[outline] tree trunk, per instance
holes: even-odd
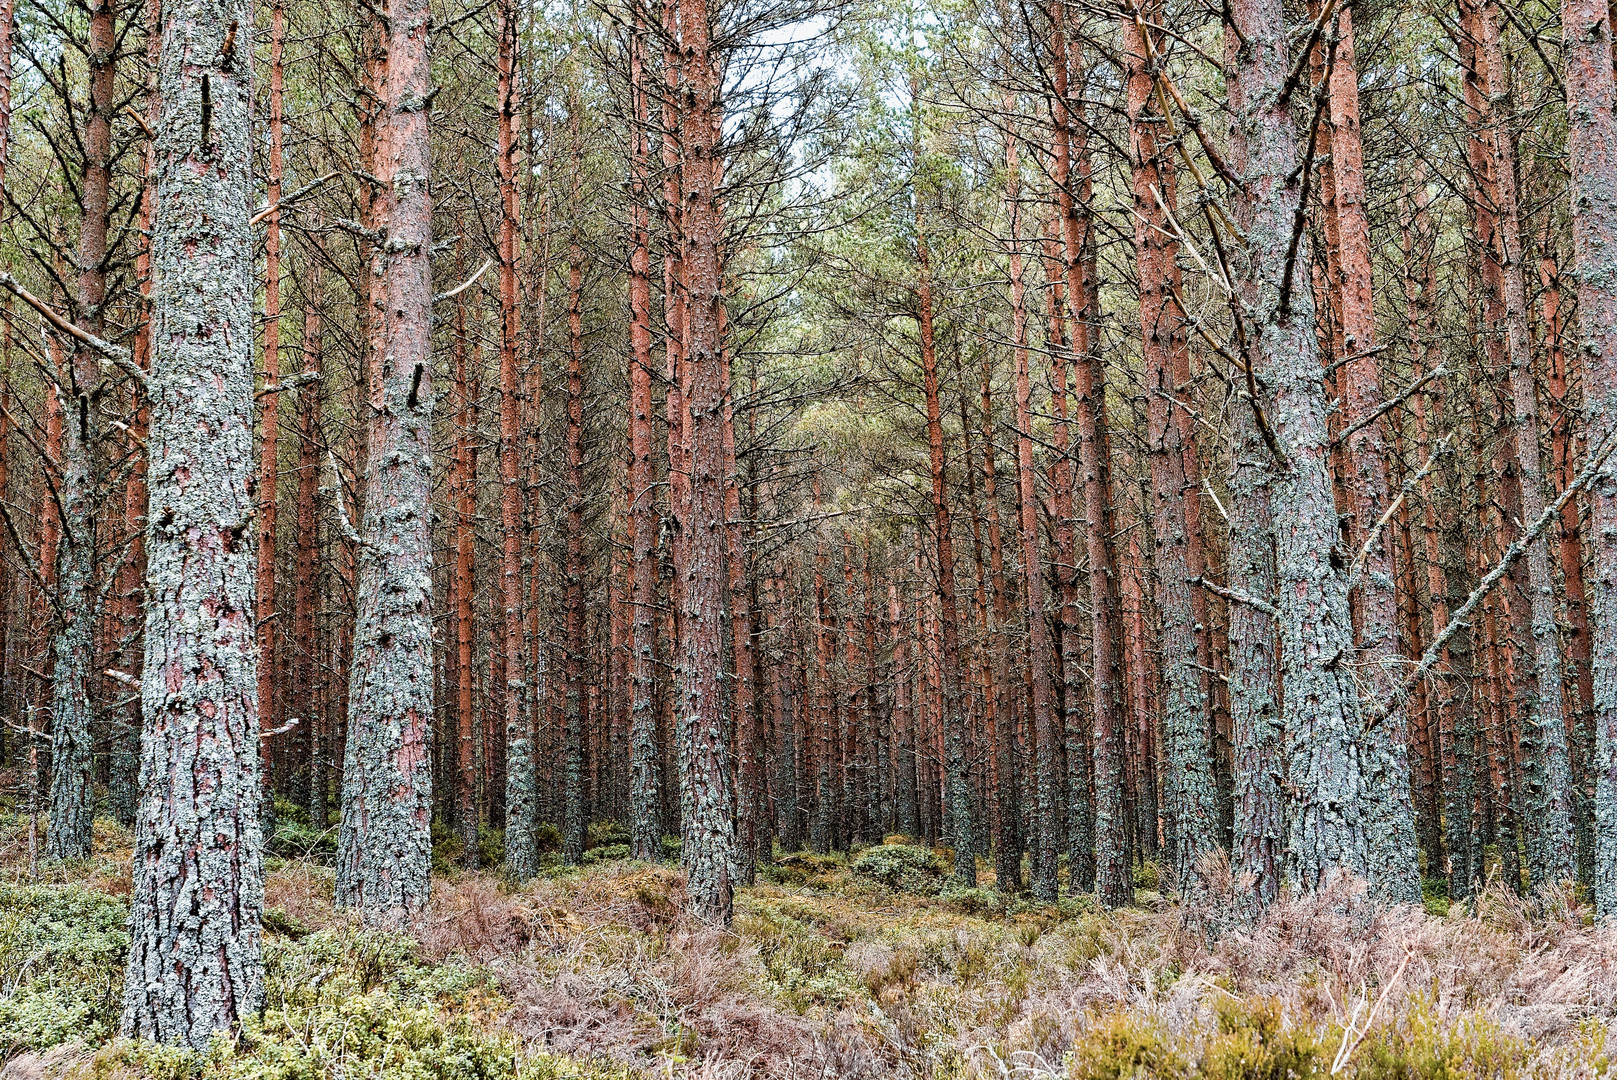
[[[1163,100],[1152,73],[1155,53],[1142,20],[1123,19],[1123,34],[1128,64],[1127,100],[1143,357],[1150,397],[1147,403],[1147,446],[1149,455],[1155,568],[1153,593],[1161,622],[1163,702],[1160,723],[1166,760],[1164,806],[1171,823],[1169,860],[1181,895],[1197,887],[1197,864],[1219,845],[1218,811],[1212,752],[1207,671],[1211,668],[1206,598],[1188,583],[1205,573],[1200,506],[1201,475],[1190,402],[1191,378],[1185,316],[1181,308],[1177,242],[1168,238],[1168,215],[1176,205],[1176,177],[1168,151],[1156,138],[1165,112],[1153,108]]]
[[[501,335],[501,395],[500,450],[502,547],[501,586],[507,665],[504,707],[506,758],[505,817],[505,871],[516,881],[525,881],[537,872],[536,815],[537,787],[527,694],[528,667],[523,620],[523,498],[520,463],[520,378],[517,362],[521,328],[518,276],[518,193],[516,187],[516,141],[518,9],[510,0],[499,5],[498,87],[499,109],[496,152],[501,208],[499,236]]]
[[[259,476],[257,483],[258,544],[257,559],[258,693],[261,731],[268,733],[278,725],[280,712],[276,698],[276,677],[279,670],[279,631],[275,573],[278,477],[279,393],[266,393],[262,408]],[[269,151],[266,184],[265,253],[263,355],[263,381],[267,388],[280,381],[279,344],[280,290],[280,210],[283,169],[283,52],[286,12],[282,0],[274,0],[271,7],[268,112]],[[276,737],[261,738],[264,831],[271,836],[275,826],[274,802]]]
[[[582,248],[575,235],[569,257],[568,318],[568,354],[565,390],[566,421],[565,440],[566,463],[565,484],[566,535],[563,596],[565,657],[564,725],[565,733],[563,794],[565,807],[562,853],[567,864],[577,864],[583,856],[586,839],[586,810],[584,786],[584,733],[583,668],[586,648],[584,568],[583,411]],[[574,167],[579,165],[578,146],[575,141]]]
[[[77,343],[67,370],[58,370],[56,393],[64,399],[66,422],[55,501],[60,511],[63,543],[58,557],[56,609],[51,645],[53,670],[50,820],[44,853],[52,859],[82,859],[90,856],[94,806],[91,782],[93,712],[89,684],[99,603],[95,580],[97,485],[95,447],[98,440],[102,357],[88,345]],[[83,131],[84,171],[81,184],[82,221],[79,239],[76,317],[84,329],[100,337],[105,325],[103,306],[107,292],[106,257],[109,223],[116,40],[112,0],[89,0],[89,96]]]
[[[630,335],[631,353],[629,364],[630,462],[628,515],[634,580],[631,617],[633,694],[630,716],[630,803],[631,853],[634,858],[649,860],[661,857],[658,809],[661,797],[657,726],[655,616],[658,574],[656,548],[658,526],[654,488],[656,482],[652,462],[652,403],[649,210],[646,178],[649,159],[649,116],[643,66],[645,26],[638,20],[629,41],[633,124],[631,132],[631,252],[629,264]]]
[[[1237,267],[1237,287],[1247,310],[1241,322],[1251,388],[1259,390],[1240,412],[1251,412],[1263,438],[1243,467],[1254,473],[1253,496],[1243,491],[1241,514],[1262,514],[1263,488],[1272,492],[1276,591],[1254,593],[1259,600],[1276,599],[1288,787],[1286,875],[1296,889],[1317,890],[1339,873],[1363,875],[1368,871],[1368,842],[1358,694],[1352,678],[1353,637],[1347,594],[1349,555],[1341,547],[1327,454],[1326,402],[1309,288],[1292,288],[1298,268],[1311,264],[1306,245],[1296,239],[1301,191],[1292,114],[1280,93],[1290,67],[1283,14],[1278,0],[1237,0],[1231,15],[1247,45],[1239,49],[1233,32],[1226,45],[1232,62],[1233,152],[1243,180],[1234,197],[1236,216],[1248,239]],[[1243,668],[1231,677],[1270,685],[1266,669],[1274,656],[1265,648],[1263,656],[1236,655]],[[1247,772],[1277,765],[1276,759],[1247,761]]]
[[[428,736],[433,713],[431,604],[431,416],[433,397],[430,345],[431,305],[428,97],[430,93],[429,14],[425,0],[386,0],[381,109],[372,171],[378,180],[372,208],[376,236],[371,242],[372,303],[367,354],[370,407],[364,510],[357,559],[356,609],[336,893],[338,905],[358,908],[365,922],[378,924],[413,920],[425,907],[429,893],[431,772]]]
[[[734,795],[726,732],[723,689],[725,542],[723,423],[725,354],[722,344],[723,301],[720,250],[724,221],[719,200],[719,84],[710,39],[710,12],[707,0],[681,0],[680,36],[681,62],[681,234],[687,314],[685,363],[689,392],[689,494],[682,511],[683,564],[675,566],[684,583],[678,736],[681,766],[683,855],[691,913],[704,922],[728,926],[732,915],[734,824]]]
[[[1617,92],[1613,82],[1612,29],[1607,5],[1596,0],[1563,0],[1561,11],[1568,115],[1567,146],[1579,319],[1591,448],[1617,427]],[[1593,769],[1595,777],[1595,904],[1601,917],[1617,917],[1617,459],[1614,455],[1599,472],[1591,497],[1591,533],[1594,538],[1593,627],[1593,695],[1596,735]]]
[[[956,606],[950,512],[946,488],[945,463],[938,371],[934,339],[930,259],[926,243],[922,197],[917,191],[915,205],[919,277],[917,285],[918,317],[930,459],[931,484],[936,561],[936,597],[942,649],[941,662],[943,724],[947,805],[956,857],[954,873],[957,881],[974,888],[976,881],[972,812],[966,746],[966,724],[960,674],[960,647]]]
[[[265,992],[261,956],[262,876],[251,525],[254,247],[251,231],[251,51],[247,34],[238,44],[234,28],[251,26],[248,5],[174,0],[165,13],[160,83],[163,104],[154,164],[152,421],[148,439],[151,516],[146,542],[148,603],[144,641],[141,791],[133,861],[129,956],[121,1027],[126,1034],[201,1049],[260,1010]]]
[[[318,570],[317,496],[319,481],[319,432],[323,379],[317,379],[299,388],[299,456],[295,519],[295,558],[293,616],[293,636],[296,655],[291,676],[291,707],[308,727],[309,765],[309,817],[315,829],[325,830],[328,810],[327,743],[327,719],[316,700],[316,666],[319,662],[315,594]],[[323,266],[316,252],[305,269],[302,343],[304,372],[324,374],[324,350],[322,316],[324,303]]]
[[[1542,887],[1575,880],[1575,859],[1570,796],[1571,781],[1553,575],[1548,536],[1542,534],[1527,546],[1526,559],[1533,673],[1536,692],[1529,700],[1523,731],[1524,808],[1530,822],[1529,859],[1533,886]],[[1539,441],[1537,392],[1533,377],[1515,169],[1515,151],[1507,125],[1492,111],[1491,102],[1504,100],[1506,85],[1503,54],[1492,2],[1465,3],[1488,103],[1488,148],[1492,155],[1492,200],[1497,212],[1495,240],[1505,307],[1505,328],[1522,528],[1543,514],[1546,499]]]
[[[1328,72],[1329,167],[1334,188],[1332,207],[1337,239],[1337,275],[1333,297],[1339,308],[1343,350],[1336,379],[1342,402],[1341,422],[1352,431],[1345,445],[1349,551],[1364,553],[1356,590],[1358,648],[1367,697],[1379,703],[1390,695],[1400,672],[1393,551],[1385,527],[1371,534],[1389,503],[1388,445],[1382,421],[1370,418],[1383,399],[1376,348],[1369,231],[1351,7],[1338,13],[1334,57]],[[1406,711],[1400,708],[1364,734],[1370,821],[1370,881],[1379,894],[1397,903],[1420,902],[1418,852],[1411,806]]]

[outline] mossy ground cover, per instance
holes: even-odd
[[[427,1080],[629,1080],[641,1077],[1070,1077],[1079,1080],[1282,1080],[1337,1076],[1365,1080],[1428,1080],[1617,1077],[1607,1027],[1617,1010],[1617,942],[1575,908],[1534,907],[1501,892],[1437,916],[1415,909],[1378,911],[1351,890],[1282,903],[1257,926],[1221,926],[1218,875],[1197,905],[1161,902],[1148,871],[1139,876],[1141,907],[1107,914],[1081,898],[1055,906],[950,886],[949,855],[894,839],[852,855],[783,854],[738,894],[734,928],[724,933],[688,921],[677,869],[621,859],[614,830],[592,829],[590,866],[553,869],[519,889],[489,873],[452,872],[435,882],[433,912],[412,937],[364,931],[331,905],[331,872],[316,855],[269,859],[265,949],[268,1007],[235,1037],[195,1055],[117,1038],[127,906],[127,837],[108,824],[98,828],[98,859],[75,866],[44,864],[31,880],[14,818],[0,821],[0,1075],[219,1080]]]

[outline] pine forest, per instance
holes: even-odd
[[[1617,1077],[1617,8],[1599,0],[476,0],[0,0],[0,1078],[7,1080],[702,1080],[938,1077],[965,1080],[1426,1080]]]

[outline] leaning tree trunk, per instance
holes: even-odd
[[[153,301],[149,491],[141,788],[133,866],[129,953],[122,1024],[125,1033],[200,1049],[261,1009],[264,992],[260,930],[263,902],[254,617],[253,506],[248,472],[252,456],[254,246],[251,231],[251,10],[243,0],[222,4],[175,0],[165,12],[160,78],[163,105],[154,160]]]
[[[368,351],[370,409],[364,513],[358,548],[357,595],[336,891],[338,905],[357,908],[369,924],[395,924],[418,916],[428,900],[430,863],[431,765],[428,743],[432,716],[431,450],[432,374],[428,99],[430,94],[429,13],[425,0],[387,0],[382,95],[373,166],[376,182],[369,256],[372,280]]]
[[[1612,60],[1612,28],[1608,5],[1597,0],[1563,0],[1562,9],[1568,115],[1567,143],[1577,292],[1591,447],[1617,427],[1617,99]],[[1591,534],[1594,548],[1593,619],[1594,710],[1596,719],[1595,782],[1595,904],[1602,917],[1617,917],[1617,458],[1608,458],[1593,487]]]
[[[1290,63],[1280,0],[1234,0],[1232,17],[1245,46],[1230,44],[1233,147],[1241,172],[1233,206],[1248,241],[1236,267],[1251,398],[1245,405],[1262,438],[1245,465],[1271,484],[1276,587],[1273,602],[1284,696],[1281,708],[1288,784],[1286,874],[1294,888],[1321,888],[1340,872],[1363,876],[1368,871],[1366,785],[1358,748],[1362,736],[1357,688],[1352,677],[1353,636],[1347,597],[1348,554],[1341,549],[1328,459],[1327,405],[1315,331],[1312,295],[1304,278],[1311,260],[1301,230],[1302,179],[1291,110],[1281,94]],[[1271,597],[1252,597],[1266,606]]]

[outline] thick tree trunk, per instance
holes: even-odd
[[[1169,860],[1181,895],[1197,887],[1197,864],[1220,844],[1207,673],[1211,667],[1205,596],[1189,583],[1205,573],[1200,502],[1201,471],[1194,438],[1194,418],[1188,398],[1191,378],[1185,316],[1181,308],[1177,242],[1171,239],[1168,215],[1176,205],[1176,177],[1168,150],[1156,135],[1165,113],[1156,108],[1163,96],[1152,73],[1156,56],[1142,21],[1125,17],[1122,32],[1128,60],[1127,100],[1142,343],[1148,389],[1147,420],[1155,568],[1153,593],[1161,622],[1163,703],[1160,721],[1166,763],[1164,807],[1171,824]]]
[[[431,768],[428,740],[433,709],[431,612],[431,417],[433,394],[430,348],[431,304],[428,98],[430,94],[429,11],[425,0],[388,0],[385,11],[385,64],[373,172],[379,181],[372,208],[376,234],[369,253],[372,293],[367,354],[370,408],[364,510],[357,569],[356,608],[336,892],[338,905],[357,908],[368,923],[395,923],[418,916],[429,899]]]
[[[160,78],[162,102],[154,166],[152,422],[148,440],[151,508],[146,544],[148,603],[145,633],[141,791],[133,864],[129,955],[122,1026],[126,1034],[199,1048],[259,1012],[264,996],[260,930],[263,901],[251,522],[254,248],[251,231],[251,16],[246,3],[214,5],[174,0],[165,13]]]
[[[1564,0],[1561,8],[1568,116],[1567,141],[1577,293],[1591,447],[1617,427],[1617,92],[1614,88],[1611,21],[1607,5],[1596,0]],[[1601,917],[1617,917],[1617,459],[1614,455],[1601,470],[1591,494],[1594,577],[1591,600],[1593,616],[1593,705],[1596,725],[1595,774],[1595,904]]]
[[[1295,888],[1312,891],[1341,873],[1364,875],[1369,870],[1366,784],[1359,749],[1362,737],[1357,689],[1352,676],[1353,635],[1347,596],[1347,576],[1352,554],[1342,551],[1327,456],[1326,397],[1319,360],[1310,289],[1293,285],[1310,263],[1306,243],[1296,236],[1301,183],[1292,115],[1280,93],[1290,67],[1283,14],[1278,0],[1237,0],[1231,12],[1245,47],[1230,34],[1233,153],[1243,180],[1234,200],[1237,220],[1248,235],[1236,269],[1244,313],[1245,360],[1257,395],[1239,412],[1251,412],[1263,438],[1242,467],[1254,473],[1253,489],[1272,491],[1276,591],[1254,593],[1263,602],[1273,596],[1285,693],[1281,713],[1286,743],[1287,808],[1286,875]],[[1243,667],[1231,679],[1267,681],[1273,653],[1264,656],[1236,655]],[[1262,513],[1261,494],[1239,513]],[[1246,771],[1275,766],[1271,760],[1246,762]]]

